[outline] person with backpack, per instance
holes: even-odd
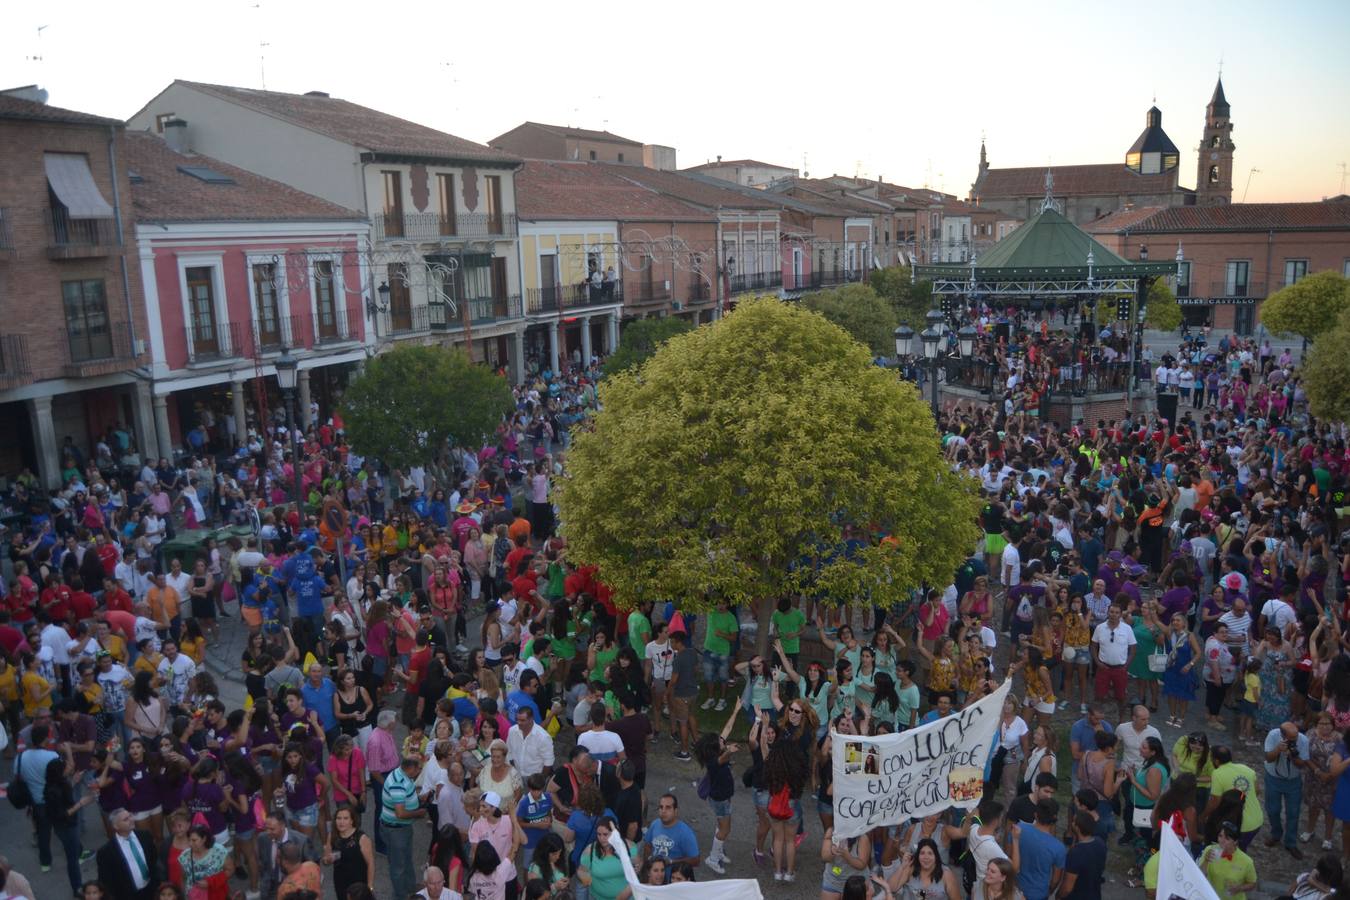
[[[695,747],[696,756],[705,769],[705,774],[698,786],[699,797],[707,801],[713,812],[716,822],[711,851],[704,863],[718,874],[725,874],[725,864],[729,861],[724,852],[724,843],[729,838],[731,829],[731,800],[735,792],[735,780],[729,761],[739,748],[726,740],[735,724],[742,703],[739,699],[720,734],[705,734]]]

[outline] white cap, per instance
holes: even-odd
[[[500,809],[502,804],[501,797],[495,792],[489,791],[482,795],[482,801],[495,808]]]

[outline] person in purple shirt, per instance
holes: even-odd
[[[1163,608],[1163,620],[1170,622],[1171,616],[1178,613],[1184,616],[1188,615],[1195,596],[1194,592],[1190,586],[1190,578],[1187,572],[1178,569],[1173,572],[1170,582],[1172,586],[1160,596],[1160,603]]]
[[[1138,581],[1148,570],[1144,565],[1132,562],[1128,562],[1122,569],[1125,578],[1119,582],[1117,589],[1117,595],[1127,595],[1135,606],[1141,605],[1142,597]]]
[[[300,744],[288,743],[284,751],[280,773],[285,794],[288,825],[307,835],[312,835],[319,822],[319,806],[318,801],[320,789],[327,793],[328,779],[310,759]]]
[[[205,754],[192,770],[191,778],[183,785],[181,795],[182,803],[195,822],[200,814],[205,820],[205,825],[218,842],[226,842],[229,836],[226,815],[229,803],[229,787],[223,787],[218,779],[219,768],[214,757]]]
[[[1106,583],[1106,595],[1113,596],[1118,592],[1121,578],[1120,568],[1124,558],[1122,553],[1118,550],[1113,550],[1107,555],[1106,562],[1097,569],[1096,577]]]

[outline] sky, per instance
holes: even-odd
[[[509,3],[216,0],[200,2],[72,0],[56,5],[11,2],[0,35],[0,87],[39,83],[56,106],[126,119],[175,78],[302,93],[316,89],[482,143],[526,120],[607,130],[643,142],[674,146],[682,168],[716,158],[753,158],[804,170],[813,176],[859,175],[966,196],[976,173],[982,134],[994,167],[1122,162],[1156,96],[1165,130],[1182,152],[1180,184],[1193,187],[1204,112],[1220,68],[1235,127],[1234,202],[1316,200],[1348,190],[1342,164],[1350,161],[1350,4],[1344,0],[1271,2],[977,2],[904,3],[814,2],[548,3],[526,0]]]

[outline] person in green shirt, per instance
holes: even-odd
[[[708,685],[709,695],[700,708],[707,711],[715,704],[718,711],[725,710],[727,687],[731,677],[730,662],[732,643],[737,638],[739,626],[735,615],[730,612],[728,604],[724,601],[719,603],[715,611],[706,616],[706,631],[704,643],[704,681]]]
[[[643,602],[628,615],[628,641],[640,660],[645,658],[646,646],[652,636],[652,625],[650,617],[654,605],[650,602]]]
[[[784,597],[778,601],[776,610],[771,617],[772,627],[783,647],[784,651],[794,668],[798,665],[800,649],[800,638],[805,629],[806,618],[803,612],[795,606],[790,598]]]
[[[588,671],[590,680],[601,681],[608,685],[607,669],[617,658],[620,649],[619,645],[611,641],[607,632],[601,629],[596,632],[595,638],[588,650]]]
[[[1211,777],[1211,794],[1204,813],[1206,819],[1217,807],[1224,793],[1231,789],[1236,789],[1244,795],[1243,813],[1239,824],[1244,843],[1248,845],[1264,822],[1264,813],[1257,795],[1257,778],[1253,769],[1245,765],[1233,762],[1231,748],[1221,745],[1211,747],[1211,755],[1215,765]]]
[[[1238,845],[1240,834],[1238,827],[1230,822],[1220,824],[1217,843],[1208,846],[1201,854],[1200,867],[1221,900],[1246,900],[1246,892],[1257,888],[1258,884],[1254,861]]]

